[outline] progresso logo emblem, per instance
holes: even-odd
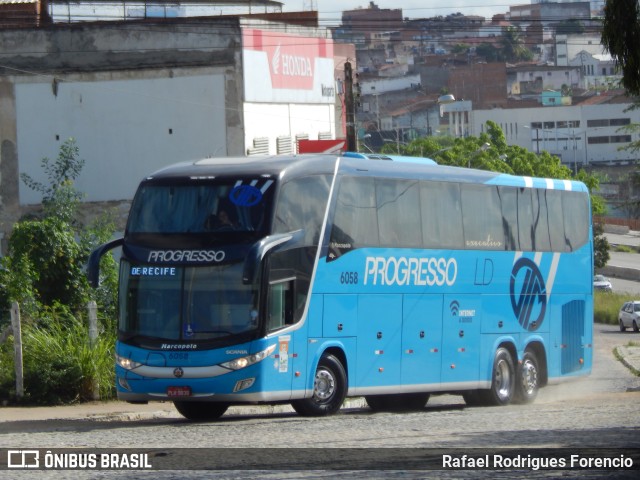
[[[532,260],[523,257],[516,262],[511,273],[510,286],[510,297],[513,310],[520,324],[525,330],[532,331],[539,329],[543,321],[547,305],[547,299],[545,282],[538,267]]]
[[[242,207],[252,207],[262,202],[264,196],[267,191],[274,183],[274,181],[270,179],[265,180],[263,179],[253,179],[255,180],[250,180],[248,184],[244,184],[242,180],[238,180],[228,195],[229,200],[235,205]]]

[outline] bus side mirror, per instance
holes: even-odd
[[[304,230],[296,230],[298,231],[282,234],[275,234],[267,236],[254,244],[250,249],[245,260],[242,280],[244,285],[250,285],[254,283],[261,263],[265,256],[270,252],[277,251],[290,246],[296,246],[304,237]]]
[[[100,261],[103,255],[109,251],[123,245],[123,238],[120,238],[101,245],[92,251],[89,257],[87,264],[85,268],[86,274],[90,284],[94,288],[99,288]]]

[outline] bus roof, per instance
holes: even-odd
[[[351,174],[403,178],[418,178],[435,180],[523,187],[581,191],[588,192],[586,187],[581,181],[549,179],[519,176],[490,171],[440,165],[428,158],[381,155],[371,155],[349,152],[341,157],[330,154],[313,154],[212,158],[180,163],[163,168],[148,176],[146,180],[163,180],[175,179],[194,180],[236,175],[245,176],[257,175],[283,178],[334,172],[337,160],[341,159],[340,170]]]
[[[342,157],[355,158],[359,158],[373,160],[385,160],[390,161],[412,163],[424,165],[436,165],[437,163],[432,159],[425,157],[415,157],[383,154],[352,152],[345,152]]]

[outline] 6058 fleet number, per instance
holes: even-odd
[[[358,272],[342,272],[340,275],[340,283],[343,284],[358,284]]]

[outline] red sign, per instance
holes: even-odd
[[[332,153],[339,154],[345,151],[346,139],[336,139],[334,140],[298,140],[298,153],[302,154],[305,153]]]
[[[333,41],[322,38],[310,38],[291,35],[278,32],[250,29],[245,29],[243,33],[244,49],[266,52],[273,89],[285,89],[312,90],[314,85],[314,77],[317,58],[326,58],[333,59]]]

